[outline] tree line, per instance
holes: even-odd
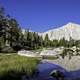
[[[21,29],[19,24],[16,19],[12,18],[10,15],[6,15],[5,11],[3,7],[0,7],[0,52],[4,51],[5,53],[6,51],[12,49],[10,50],[14,51],[12,50],[17,51],[19,50],[22,49],[32,50],[41,48],[46,47],[57,47],[62,46],[66,47],[79,46],[80,42],[80,40],[75,40],[77,41],[73,40],[70,36],[70,40],[68,41],[64,39],[66,38],[59,39],[61,40],[56,40],[56,39],[52,41],[52,40],[49,39],[48,34],[46,34],[44,40],[43,37],[38,35],[38,33],[34,32],[30,32],[29,29],[25,30],[24,34]]]

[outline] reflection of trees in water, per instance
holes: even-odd
[[[71,49],[64,49],[61,55],[60,53],[60,55],[64,60],[65,56],[68,56],[70,60],[71,58],[74,54],[73,55],[74,51]]]

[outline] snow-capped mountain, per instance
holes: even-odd
[[[48,35],[50,40],[56,39],[59,40],[64,37],[66,40],[69,40],[71,36],[74,40],[80,40],[80,25],[79,24],[71,23],[71,22],[61,27],[54,29],[41,33],[38,34],[40,35],[44,38],[47,33]]]

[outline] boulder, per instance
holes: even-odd
[[[65,77],[63,73],[58,70],[54,70],[50,73],[50,77],[51,76],[57,79],[58,80],[64,80],[64,76]]]
[[[42,56],[55,56],[62,53],[63,49],[59,48],[54,48],[56,49],[48,50],[44,50],[39,54]]]
[[[33,57],[35,56],[35,53],[31,51],[28,51],[23,49],[23,50],[18,51],[18,55],[24,56]]]

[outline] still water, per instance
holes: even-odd
[[[37,70],[38,68],[38,72],[35,73],[33,77],[34,79],[35,80],[56,80],[56,79],[50,76],[51,71],[56,70],[58,70],[64,74],[65,78],[65,80],[72,80],[73,79],[80,78],[80,70],[76,71],[71,71],[69,72],[63,68],[58,65],[53,64],[46,62],[45,63],[41,63],[39,64]],[[77,79],[79,80],[80,80],[80,79]]]

